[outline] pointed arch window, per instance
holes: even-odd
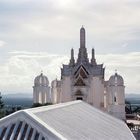
[[[117,92],[115,92],[114,97],[114,102],[117,106],[118,103],[117,98]]]
[[[116,96],[114,96],[114,101],[116,104],[117,99],[116,101]]]

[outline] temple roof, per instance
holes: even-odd
[[[74,51],[72,48],[71,52],[71,56],[69,65],[63,65],[63,68],[61,70],[61,77],[66,76],[72,76],[79,67],[82,66],[89,72],[89,75],[95,76],[99,76],[104,77],[104,72],[105,68],[103,68],[103,64],[97,64],[96,62],[95,55],[95,51],[96,50],[92,49],[92,55],[91,62],[89,62],[88,53],[87,55],[86,40],[86,32],[84,27],[82,26],[80,30],[80,46],[78,54],[77,62],[75,63],[74,55]]]
[[[89,63],[85,64],[76,64],[75,66],[71,67],[68,65],[63,65],[63,68],[61,70],[61,75],[64,76],[69,76],[74,74],[80,66],[83,66],[86,70],[87,72],[88,70],[89,75],[97,76],[101,76],[104,77],[104,71],[103,64],[95,65],[93,65]]]
[[[41,107],[28,109],[14,113],[0,120],[0,139],[4,139],[11,138],[10,140],[13,140],[15,137],[21,140],[25,138],[28,140],[28,138],[35,140],[35,139],[48,140],[84,140],[110,140],[135,140],[135,139],[132,133],[124,122],[105,113],[99,110],[84,102],[80,101],[74,101],[70,102],[64,103],[59,104]]]

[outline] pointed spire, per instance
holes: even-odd
[[[80,48],[85,48],[85,30],[83,26],[83,24],[80,30]]]
[[[95,59],[95,51],[93,47],[92,50],[92,59]]]
[[[116,68],[115,70],[115,76],[117,76],[118,75],[117,70]]]
[[[87,54],[87,50],[85,46],[86,40],[85,34],[85,30],[83,26],[82,26],[80,30],[80,45],[78,57],[77,62],[80,63],[88,63],[89,62]]]
[[[74,49],[72,47],[71,52],[71,56],[70,63],[69,63],[72,67],[75,63],[74,54]]]
[[[72,47],[71,52],[71,58],[74,58],[74,49]]]
[[[94,65],[96,65],[95,52],[94,48],[92,48],[92,54],[91,63]]]
[[[43,75],[43,71],[42,69],[40,75]]]

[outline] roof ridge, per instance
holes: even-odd
[[[44,106],[33,108],[23,110],[23,111],[28,112],[36,113],[37,112],[46,111],[55,109],[64,107],[79,103],[83,102],[79,100],[75,100],[77,101],[73,101],[62,103],[56,104],[45,106]]]

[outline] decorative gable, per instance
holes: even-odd
[[[78,77],[77,81],[75,82],[74,86],[86,86],[86,85],[81,77]]]
[[[84,66],[81,65],[77,70],[74,75],[76,79],[79,75],[83,78],[88,78],[89,73],[88,73],[84,67]]]

